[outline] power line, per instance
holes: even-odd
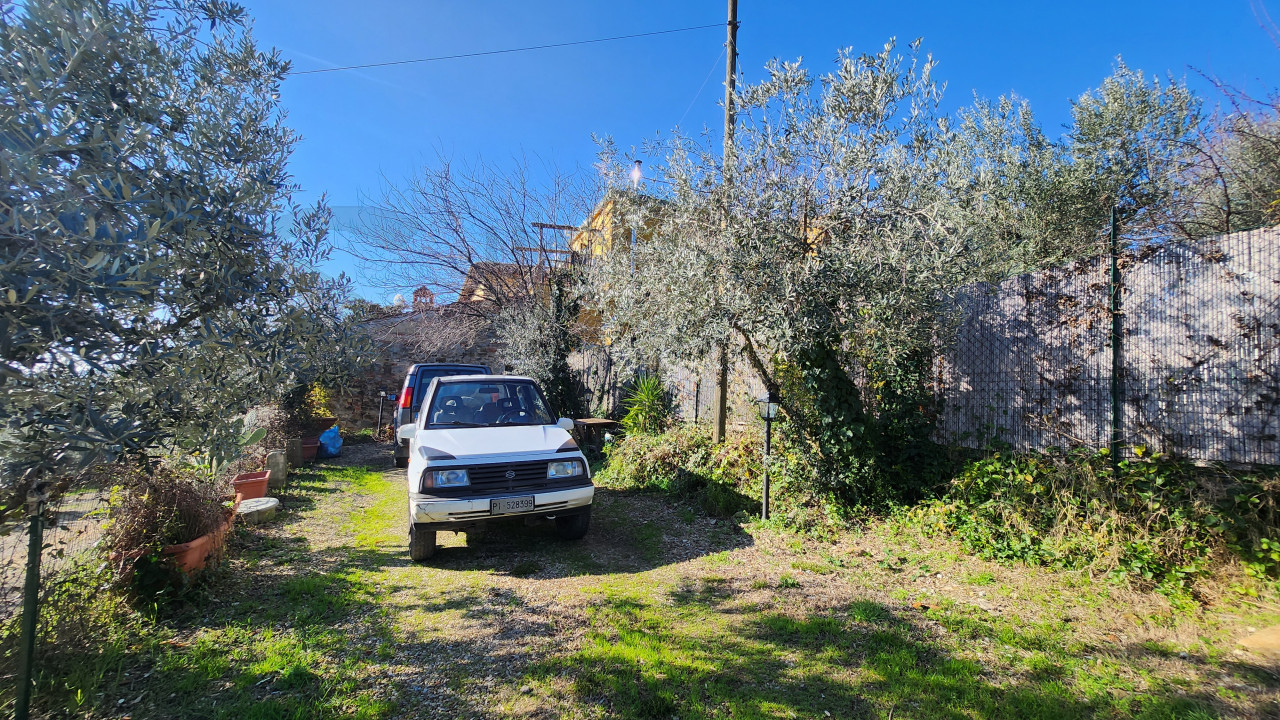
[[[291,72],[290,75],[303,75],[391,66],[494,55],[599,43],[684,32],[703,29],[724,27],[724,23],[710,24],[601,38],[477,52],[413,59],[372,63],[301,71]]]
[[[700,97],[709,79],[719,65],[720,59],[724,57],[727,47],[720,52],[720,53],[712,65],[694,97],[676,124],[678,128],[683,122],[688,113]]]

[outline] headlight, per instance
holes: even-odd
[[[469,481],[466,469],[447,469],[445,470],[437,470],[432,472],[433,486],[437,488],[465,486],[469,485]]]
[[[560,478],[576,476],[582,474],[582,463],[575,460],[573,461],[562,461],[549,463],[547,474],[547,478]]]

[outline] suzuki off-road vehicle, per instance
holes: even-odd
[[[399,426],[398,436],[409,444],[407,473],[410,559],[423,561],[435,553],[437,531],[474,529],[500,517],[525,516],[552,518],[562,539],[579,539],[587,533],[594,490],[587,461],[570,435],[572,419],[552,417],[541,388],[531,378],[493,375],[437,376],[426,389],[417,421]]]

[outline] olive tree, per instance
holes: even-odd
[[[323,203],[308,210],[292,206],[286,162],[296,138],[283,122],[278,90],[289,65],[276,52],[260,50],[251,38],[243,8],[222,0],[52,0],[0,8],[0,170],[7,180],[0,189],[0,413],[7,421],[0,443],[13,495],[42,477],[129,452],[160,452],[229,443],[236,417],[258,397],[298,374],[330,372],[326,363],[347,367],[337,314],[350,283],[321,277],[315,264],[324,257],[328,212]]]
[[[1195,166],[1203,159],[1204,119],[1199,101],[1182,81],[1152,79],[1118,59],[1115,70],[1098,88],[1083,93],[1072,105],[1071,122],[1062,138],[1049,138],[1025,100],[1004,96],[993,102],[980,99],[957,113],[956,135],[950,147],[969,179],[955,200],[967,207],[971,236],[979,239],[986,279],[992,280],[1106,252],[1106,230],[1111,207],[1119,207],[1121,226],[1129,243],[1186,236],[1188,223],[1200,213],[1190,184]]]
[[[858,384],[884,387],[894,373],[918,372],[941,326],[943,292],[967,281],[974,268],[966,209],[953,201],[967,175],[949,148],[955,131],[938,108],[942,90],[932,77],[933,59],[921,56],[917,42],[901,54],[892,41],[876,54],[838,53],[834,70],[816,78],[799,63],[771,62],[767,80],[742,88],[736,99],[739,120],[732,154],[722,165],[719,150],[707,140],[676,134],[653,149],[666,154],[660,202],[634,205],[654,229],[650,238],[630,250],[612,253],[592,270],[595,298],[611,334],[633,338],[637,354],[676,363],[696,361],[721,343],[736,348],[769,388],[783,390],[784,409],[820,461],[822,483],[838,488],[874,482],[876,457],[898,400],[888,391],[862,393]]]
[[[1273,92],[1258,99],[1234,87],[1215,81],[1225,101],[1212,117],[1197,146],[1200,152],[1193,176],[1196,211],[1185,224],[1184,234],[1191,236],[1238,231],[1276,224],[1280,217],[1277,213],[1280,201],[1280,94]]]
[[[632,193],[635,221],[656,227],[651,240],[612,254],[592,272],[593,293],[612,335],[634,340],[614,347],[678,363],[696,362],[723,344],[735,349],[771,390],[782,390],[784,410],[816,460],[818,485],[858,499],[897,494],[925,481],[933,404],[930,370],[954,326],[958,310],[948,300],[960,287],[1098,253],[1110,207],[1119,205],[1132,240],[1170,235],[1191,211],[1185,197],[1202,118],[1195,98],[1182,83],[1154,81],[1118,62],[1114,76],[1073,103],[1073,123],[1063,138],[1048,138],[1025,103],[1012,98],[976,103],[952,118],[938,110],[943,90],[933,78],[934,62],[914,43],[903,53],[890,42],[878,53],[840,52],[832,70],[815,78],[801,63],[771,62],[766,80],[739,90],[735,143],[725,159],[710,140],[676,134],[653,145],[667,161],[653,190],[663,202],[645,203]],[[607,146],[604,167],[616,164]]]

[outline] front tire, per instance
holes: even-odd
[[[417,524],[410,526],[409,537],[409,551],[410,559],[414,562],[421,562],[430,558],[435,554],[436,548],[437,531],[428,530]]]
[[[557,534],[562,540],[578,540],[585,536],[588,532],[591,514],[590,506],[584,512],[566,517],[559,517],[555,519]]]
[[[409,463],[409,458],[405,457],[396,457],[394,461],[395,467],[403,469],[408,467]]]

